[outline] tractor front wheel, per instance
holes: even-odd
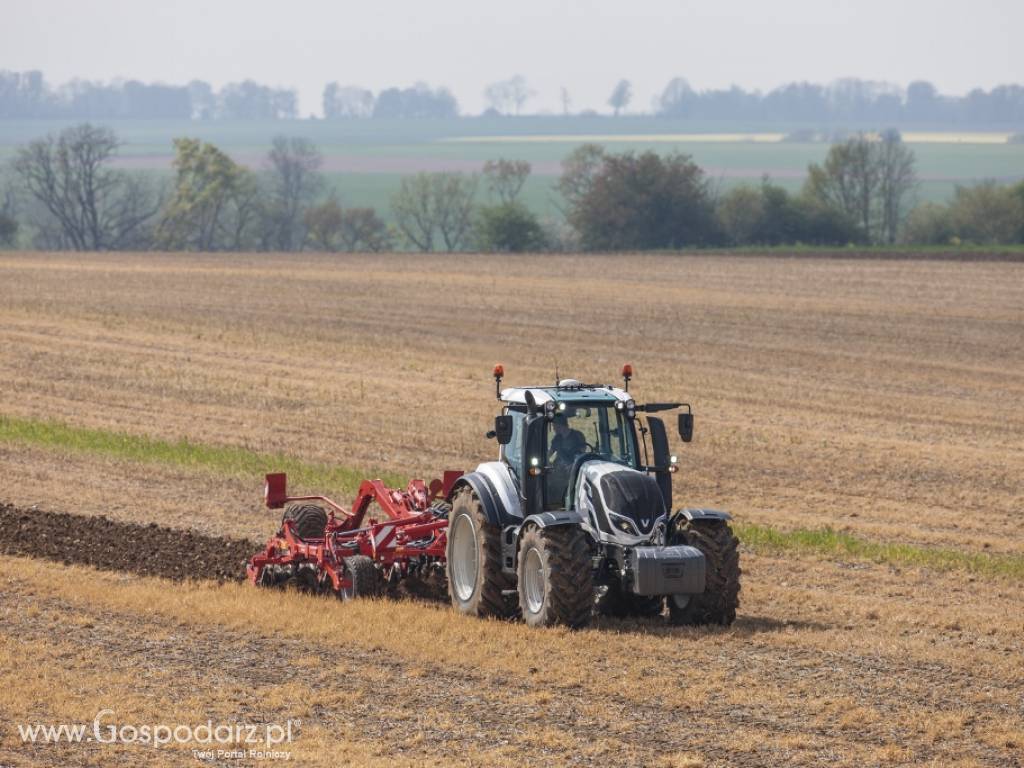
[[[543,528],[532,527],[521,537],[517,572],[519,600],[524,620],[531,627],[562,625],[575,628],[588,624],[593,614],[594,592],[591,556],[585,532],[577,526],[565,525]]]
[[[505,618],[514,614],[514,604],[503,594],[512,588],[512,580],[502,571],[501,529],[488,521],[479,498],[468,486],[456,492],[448,518],[446,554],[448,589],[452,604],[460,613],[482,617],[491,616]]]
[[[696,595],[670,595],[667,599],[670,623],[677,625],[700,625],[709,624],[730,625],[735,621],[739,598],[741,569],[739,563],[738,541],[729,525],[724,521],[690,521],[681,517],[676,520],[670,540],[671,544],[687,544],[701,550],[705,557],[706,569],[705,591]]]

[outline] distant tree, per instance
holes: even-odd
[[[468,177],[458,173],[420,173],[413,176],[403,178],[398,192],[392,197],[392,208],[398,229],[414,247],[424,252],[431,251],[439,244],[447,251],[461,250],[466,244],[472,223],[473,206],[477,183],[476,177]]]
[[[842,213],[810,199],[792,196],[783,188],[765,178],[759,188],[745,185],[733,189],[717,201],[717,213],[725,241],[733,245],[773,246],[786,244],[843,245],[861,240],[857,227]]]
[[[271,247],[276,250],[289,251],[301,249],[306,236],[303,230],[305,210],[310,207],[322,188],[323,182],[319,169],[322,164],[322,156],[314,144],[306,138],[278,136],[272,140],[272,146],[267,158],[269,190],[268,211]]]
[[[417,83],[414,87],[405,89],[391,88],[382,91],[377,98],[371,115],[375,118],[401,119],[450,118],[458,116],[458,106],[454,97],[447,88],[432,89],[424,83]]]
[[[211,86],[206,82],[198,80],[191,80],[187,86],[190,102],[192,120],[211,120],[217,116],[217,98]]]
[[[729,244],[734,245],[744,245],[757,243],[758,236],[763,225],[764,209],[761,190],[748,185],[742,185],[736,187],[717,200],[716,209],[721,228]]]
[[[926,81],[915,81],[908,86],[906,95],[905,112],[907,119],[918,122],[935,121],[941,117],[941,104],[939,95],[934,85]]]
[[[688,117],[692,111],[697,95],[685,78],[676,77],[666,85],[657,101],[659,113],[667,116]]]
[[[16,152],[13,168],[29,195],[37,201],[52,221],[49,226],[60,231],[62,247],[85,251],[140,247],[142,235],[160,207],[159,197],[142,178],[111,169],[109,165],[120,144],[116,134],[109,128],[97,127],[86,123],[66,128],[58,134],[34,141]]]
[[[931,202],[925,202],[915,207],[909,214],[901,232],[900,241],[905,244],[918,245],[950,245],[957,236],[956,231],[948,205]]]
[[[247,80],[240,83],[229,83],[218,93],[219,116],[226,119],[243,120],[260,120],[293,119],[297,117],[298,108],[297,95],[294,89],[274,89],[251,80]]]
[[[342,249],[351,252],[381,252],[393,249],[394,245],[394,240],[390,229],[373,208],[352,208],[343,210],[340,229],[340,238]]]
[[[886,132],[879,139],[862,134],[831,147],[823,165],[810,164],[805,190],[809,197],[836,209],[857,223],[864,239],[870,242],[894,243],[905,213],[908,197],[916,186],[915,158],[913,152],[902,143],[897,132]]]
[[[612,108],[615,116],[619,115],[620,111],[627,107],[632,98],[632,88],[631,83],[627,80],[623,79],[618,82],[614,88],[609,98],[608,103]]]
[[[1021,232],[1024,228],[1024,203],[1013,188],[989,181],[972,186],[957,186],[949,210],[956,236],[961,240],[979,244],[1008,244],[1019,242]]]
[[[600,156],[600,164],[591,174],[583,192],[568,209],[568,222],[579,232],[583,246],[586,250],[643,250],[713,244],[719,239],[719,233],[708,184],[701,169],[687,155],[675,154],[663,157],[652,151],[642,153],[604,154]]]
[[[164,211],[157,230],[158,246],[171,250],[213,251],[244,248],[258,222],[258,191],[256,181],[251,172],[239,165],[214,145],[189,138],[174,139],[175,154],[175,177],[172,197]]]
[[[475,229],[475,241],[478,248],[486,252],[517,252],[542,251],[546,245],[544,232],[535,215],[521,203],[510,201],[498,205],[481,207]]]
[[[528,85],[526,79],[521,75],[517,75],[509,79],[493,83],[487,86],[484,93],[486,99],[491,108],[500,113],[519,115],[523,106],[535,93]]]
[[[370,117],[373,113],[376,99],[371,91],[353,86],[341,86],[335,82],[326,84],[323,95],[323,110],[325,119],[358,118]]]
[[[902,142],[900,134],[891,129],[881,135],[876,152],[879,180],[880,236],[882,242],[889,244],[895,243],[900,229],[906,216],[910,196],[917,187],[917,179],[915,167],[916,161],[914,153]]]
[[[18,229],[18,222],[11,216],[4,212],[0,211],[0,246],[8,246],[13,245],[17,237]]]
[[[16,242],[19,227],[17,216],[17,201],[13,185],[5,183],[0,189],[0,245],[10,246]]]
[[[331,195],[327,200],[306,210],[304,216],[304,222],[309,244],[313,249],[318,251],[333,252],[339,250],[343,215],[343,209],[335,196]]]
[[[515,201],[531,171],[531,166],[528,161],[499,159],[486,161],[483,171],[486,184],[490,193],[496,196],[501,203],[507,204]]]
[[[598,144],[589,143],[581,145],[571,152],[562,162],[562,173],[555,186],[568,209],[562,211],[568,219],[568,212],[578,207],[591,190],[596,176],[602,166],[605,156],[605,149]]]

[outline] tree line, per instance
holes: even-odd
[[[806,82],[790,83],[766,92],[739,88],[697,90],[683,77],[672,78],[645,112],[669,118],[760,123],[811,123],[819,125],[910,124],[1019,127],[1024,124],[1024,86],[1010,83],[987,90],[976,88],[963,96],[942,95],[930,81],[915,81],[905,88],[888,83],[848,78],[825,85]],[[251,80],[228,84],[218,90],[205,81],[194,80],[183,86],[127,80],[106,83],[77,79],[53,88],[39,71],[35,70],[22,72],[0,71],[0,119],[49,118],[96,120],[124,119],[233,120],[298,119],[298,97],[295,89],[270,87]],[[408,88],[390,87],[376,93],[360,86],[329,82],[322,91],[322,108],[325,119],[389,118],[393,119],[450,118],[460,115],[459,104],[450,89],[418,83]],[[488,84],[483,94],[487,106],[484,115],[493,117],[526,115],[536,92],[522,75]],[[622,114],[633,101],[633,84],[623,78],[610,86],[607,105],[614,116]],[[598,115],[591,109],[573,112],[571,93],[564,87],[559,90],[563,115]]]
[[[420,173],[403,177],[391,200],[389,221],[374,208],[345,206],[328,187],[317,147],[306,138],[276,136],[260,169],[243,167],[215,145],[192,138],[174,139],[173,176],[168,180],[112,168],[120,143],[113,129],[82,123],[22,146],[15,152],[8,181],[0,186],[0,245],[27,245],[45,250],[329,251],[616,251],[787,245],[999,244],[1024,243],[1024,182],[1009,187],[989,182],[957,189],[951,202],[914,205],[917,159],[896,131],[858,135],[832,145],[822,163],[811,163],[802,189],[793,193],[765,178],[757,185],[744,184],[724,191],[685,153],[613,152],[597,144],[584,144],[567,155],[551,201],[556,217],[539,218],[521,199],[532,168],[526,160],[489,160],[479,173]]]

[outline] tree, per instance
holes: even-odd
[[[641,153],[602,154],[598,165],[589,173],[583,191],[568,208],[568,222],[578,231],[585,249],[602,251],[621,250],[643,250],[713,244],[719,236],[708,184],[701,169],[687,155],[675,154],[663,158],[653,151]],[[571,182],[565,185],[571,189],[575,184]]]
[[[340,234],[342,226],[343,211],[337,199],[332,195],[329,199],[318,205],[309,208],[304,215],[304,220],[308,241],[315,250],[330,252],[338,250],[340,245]]]
[[[383,252],[393,248],[393,238],[390,229],[373,208],[351,208],[343,211],[340,224],[340,238],[342,249],[351,252]]]
[[[18,222],[11,216],[4,212],[0,211],[0,245],[7,246],[13,245],[17,237],[18,229]]]
[[[836,209],[857,223],[863,239],[869,242],[894,243],[903,219],[908,198],[916,186],[915,155],[901,141],[898,133],[890,131],[877,138],[862,134],[831,147],[823,165],[810,164],[805,190],[809,197]]]
[[[278,136],[274,137],[267,161],[269,169],[269,222],[271,247],[278,250],[289,251],[300,249],[305,239],[303,228],[305,210],[311,205],[323,186],[323,181],[318,169],[322,164],[322,155],[310,140],[300,137]]]
[[[448,89],[442,87],[433,90],[424,83],[417,83],[414,87],[405,89],[389,88],[380,93],[373,108],[372,117],[377,118],[397,119],[450,118],[458,116],[458,106],[454,97]]]
[[[591,190],[594,179],[602,165],[605,155],[604,147],[596,144],[590,143],[581,145],[571,152],[562,162],[562,173],[555,185],[567,208],[561,212],[568,218],[568,212],[578,207]]]
[[[876,151],[879,174],[879,194],[881,239],[884,243],[893,244],[904,221],[909,197],[916,188],[917,182],[914,153],[902,142],[900,134],[895,130],[883,132]]]
[[[865,239],[872,240],[876,229],[874,206],[879,187],[879,169],[875,159],[871,141],[862,134],[845,142],[831,147],[823,165],[811,164],[808,169],[806,191],[808,195],[826,205],[836,208],[857,222]]]
[[[526,79],[521,75],[517,75],[509,79],[490,84],[485,89],[484,95],[491,108],[500,113],[505,114],[513,113],[518,116],[523,106],[535,93],[528,85]]]
[[[336,81],[326,85],[323,94],[323,111],[325,119],[364,118],[369,117],[373,114],[375,99],[371,91],[356,86],[340,86]]]
[[[157,229],[157,241],[160,246],[172,250],[211,251],[242,248],[247,243],[257,219],[259,195],[256,181],[251,172],[239,165],[214,145],[189,138],[174,139],[175,155],[174,165],[176,173],[173,193]]]
[[[480,209],[475,231],[476,244],[483,252],[523,252],[543,250],[546,244],[543,230],[535,215],[519,202],[510,201],[492,206],[486,206]]]
[[[1007,244],[1018,242],[1024,226],[1024,203],[1012,188],[989,181],[972,186],[957,186],[949,210],[955,233],[961,240],[981,244]]]
[[[560,98],[563,116],[569,116],[572,101],[568,90],[563,86],[560,90]]]
[[[477,184],[476,176],[467,177],[460,173],[420,173],[413,176],[403,178],[398,192],[392,197],[392,208],[398,229],[415,248],[425,252],[432,251],[439,243],[448,251],[458,251],[465,245],[471,228],[473,207]]]
[[[618,82],[614,88],[609,98],[608,103],[612,108],[615,116],[619,115],[620,111],[627,107],[632,98],[632,88],[631,83],[627,80],[623,79]]]
[[[484,166],[483,173],[489,192],[497,197],[501,203],[507,204],[515,201],[531,171],[531,166],[528,161],[499,159],[487,161]]]
[[[734,188],[717,201],[717,214],[723,232],[730,245],[744,245],[756,243],[764,217],[764,209],[761,190],[749,185],[742,185]]]
[[[159,210],[161,201],[144,180],[109,168],[109,162],[116,154],[119,144],[116,134],[109,128],[96,127],[86,123],[64,129],[59,135],[37,140],[17,151],[13,167],[28,193],[39,202],[52,222],[41,222],[45,226],[56,226],[61,234],[61,245],[75,250],[90,251],[145,246],[140,241],[146,227]]]

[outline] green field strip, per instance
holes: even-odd
[[[0,415],[0,441],[75,452],[112,458],[209,472],[217,475],[242,478],[260,477],[269,472],[287,472],[291,488],[300,487],[311,492],[353,494],[362,480],[370,477],[381,478],[387,485],[404,487],[408,480],[393,473],[366,473],[352,468],[305,461],[281,454],[260,453],[241,447],[200,444],[183,439],[172,441],[120,432],[72,426],[54,421],[23,419]]]
[[[259,453],[241,447],[206,445],[185,440],[171,441],[121,432],[72,426],[54,421],[25,419],[0,415],[0,441],[209,472],[223,476],[250,478],[272,471],[287,472],[291,486],[324,493],[353,494],[364,477],[378,477],[391,487],[403,487],[408,479],[392,473],[368,473],[352,468],[305,461],[282,454]],[[737,522],[734,528],[743,545],[755,553],[774,554],[807,554],[945,571],[960,570],[986,577],[1005,577],[1024,580],[1024,555],[975,552],[947,548],[870,540],[828,528],[779,530],[770,526]]]
[[[736,523],[734,529],[742,544],[756,553],[801,553],[835,557],[845,560],[863,560],[899,566],[919,567],[942,571],[963,570],[980,576],[1024,579],[1024,555],[974,552],[949,548],[870,540],[828,528],[781,530],[764,525]]]

